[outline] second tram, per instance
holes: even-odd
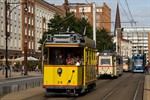
[[[144,72],[145,71],[146,57],[145,55],[134,55],[132,58],[132,72]]]
[[[117,77],[122,74],[123,70],[122,59],[123,58],[115,53],[99,53],[98,58],[98,64],[97,69],[98,73],[98,77],[105,76]]]
[[[47,56],[47,61],[45,65],[44,63],[44,81],[43,86],[49,94],[50,93],[57,93],[55,94],[63,93],[73,95],[75,96],[81,93],[88,91],[92,89],[96,86],[96,75],[95,68],[97,63],[96,62],[96,51],[97,53],[93,40],[86,37],[82,37],[82,36],[76,33],[58,33],[60,34],[48,35],[47,38],[47,42],[45,43],[45,47],[46,47],[48,51]]]
[[[123,71],[131,71],[132,69],[132,62],[131,58],[130,58],[127,56],[123,56]]]

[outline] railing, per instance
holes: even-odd
[[[38,76],[40,77],[32,77],[28,78],[26,77],[19,79],[5,80],[4,82],[0,82],[0,96],[10,93],[19,91],[24,90],[31,88],[38,87],[36,86],[41,86],[43,82],[43,80],[42,76]]]

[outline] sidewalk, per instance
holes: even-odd
[[[11,76],[10,73],[9,69],[8,71],[8,78],[5,78],[5,72],[3,75],[2,70],[0,70],[0,81],[9,79],[18,78],[22,78],[20,77],[24,78],[23,77],[36,76],[41,76],[42,75],[41,72],[29,71],[28,70],[28,75],[24,76],[25,75],[21,75],[21,72],[11,72]]]
[[[43,86],[39,87],[37,87],[28,89],[26,90],[20,91],[18,92],[20,93],[16,92],[10,94],[4,95],[4,96],[0,98],[0,100],[23,100],[30,97],[40,94],[43,94],[44,97],[45,89],[43,88],[42,87]]]
[[[149,71],[148,75],[145,75],[145,79],[144,88],[143,100],[150,100],[150,67],[149,70],[147,71]]]

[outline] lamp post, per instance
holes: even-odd
[[[28,49],[27,51],[28,47],[28,42],[27,44],[28,40],[28,34],[26,40],[25,38],[24,47],[24,75],[28,75],[27,61],[27,53]],[[28,31],[28,5],[27,7],[28,1],[25,2],[25,6],[24,10],[27,14],[26,18],[27,16],[27,33]]]
[[[24,75],[28,75],[27,70],[28,70],[27,67],[27,40],[25,40],[24,45]]]
[[[43,58],[44,58],[43,53],[44,55],[44,44],[46,43],[47,39],[48,38],[46,38],[42,45],[42,64],[41,72],[42,74],[44,69],[42,68],[44,67],[43,64],[44,59]]]
[[[4,8],[5,8],[5,36],[6,36],[6,51],[5,50],[6,66],[5,66],[6,74],[5,74],[5,78],[8,78],[8,67],[9,65],[8,65],[8,38],[10,34],[10,32],[8,33],[8,27],[7,26],[8,25],[8,17],[7,17],[8,15],[7,14],[8,14],[8,5],[10,7],[10,4],[25,4],[26,5],[25,9],[29,9],[27,8],[27,3],[26,2],[24,3],[17,2],[17,3],[8,3],[7,0],[5,0],[5,2],[4,2]],[[18,7],[19,5],[16,6],[9,11],[9,17],[10,17],[11,12],[14,10],[16,7]],[[9,26],[9,27],[11,27]],[[10,21],[9,21],[10,22]],[[9,31],[10,31],[10,30]]]
[[[6,38],[6,49],[5,53],[6,63],[5,69],[6,71],[5,78],[8,78],[8,36],[7,23],[8,25],[7,16],[7,0],[5,0],[5,30],[6,34],[5,32]]]

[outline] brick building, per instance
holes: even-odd
[[[70,12],[74,12],[76,17],[79,18],[85,17],[91,24],[92,26],[93,24],[93,4],[77,3],[71,3],[67,5],[65,2],[63,5],[56,6],[59,7],[61,9],[65,11],[66,9],[64,8],[67,8],[66,5],[67,7],[68,5],[68,9]],[[97,29],[105,28],[108,32],[111,32],[111,22],[110,24],[111,20],[111,10],[107,5],[106,3],[103,3],[103,6],[97,6],[95,10],[96,10],[96,25]]]

